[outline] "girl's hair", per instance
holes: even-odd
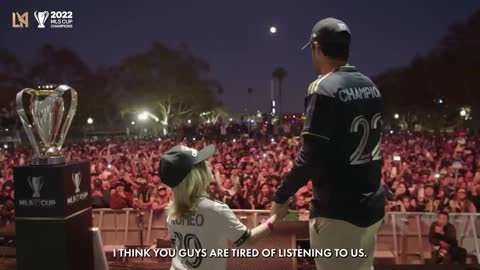
[[[174,220],[181,217],[185,214],[193,209],[201,196],[206,193],[206,190],[212,178],[212,174],[205,161],[196,165],[188,175],[184,178],[180,184],[173,188],[173,199],[170,203],[168,207],[168,220]]]

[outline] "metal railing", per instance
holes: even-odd
[[[436,219],[437,214],[433,213],[399,212],[388,212],[377,236],[377,253],[390,254],[395,264],[406,263],[424,263],[431,258],[431,246],[428,239],[430,226]],[[94,226],[100,227],[103,241],[105,246],[116,246],[139,245],[140,241],[139,234],[142,229],[144,245],[149,246],[155,244],[157,239],[168,239],[166,219],[166,213],[161,211],[126,209],[121,210],[103,209],[93,209]],[[470,255],[480,262],[480,248],[478,240],[478,231],[480,227],[480,214],[462,213],[450,213],[450,221],[456,228],[459,245],[467,249]],[[247,227],[251,228],[259,224],[264,219],[268,218],[269,210],[232,210]],[[144,227],[138,218],[141,210]],[[309,235],[307,231],[297,234]]]

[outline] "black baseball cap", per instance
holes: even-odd
[[[347,25],[342,21],[335,18],[327,18],[317,22],[314,26],[309,40],[302,48],[303,50],[311,45],[312,43],[316,41],[321,44],[326,42],[335,43],[337,42],[348,43],[350,42],[350,38],[351,32]]]
[[[159,174],[162,181],[168,186],[172,188],[180,184],[183,179],[189,174],[196,164],[198,164],[215,154],[216,149],[214,145],[210,145],[206,147],[199,151],[195,149],[187,147],[183,145],[177,145],[172,148],[162,155],[160,162]]]

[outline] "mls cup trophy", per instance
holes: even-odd
[[[53,86],[48,85],[43,89],[37,89],[25,88],[16,95],[17,110],[30,142],[34,150],[35,155],[32,161],[33,165],[52,165],[65,163],[65,157],[61,154],[61,149],[66,137],[69,128],[76,111],[77,103],[77,94],[74,89],[66,85],[61,85],[54,89]]]
[[[34,151],[34,156],[31,164],[14,167],[16,254],[16,270],[56,269],[69,270],[78,270],[93,269],[92,204],[90,195],[90,181],[84,181],[90,178],[90,166],[89,161],[67,161],[62,154],[62,148],[77,107],[77,92],[72,88],[66,85],[46,85],[37,89],[25,88],[16,95],[17,111]]]

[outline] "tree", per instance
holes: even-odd
[[[253,88],[248,88],[247,91],[249,102],[248,106],[249,104],[250,108],[252,104],[251,104],[253,92],[254,92]]]
[[[85,62],[80,57],[76,52],[68,48],[56,48],[48,44],[44,44],[37,52],[32,64],[28,68],[25,75],[28,79],[24,86],[34,88],[38,85],[49,84],[66,84],[77,90],[78,96],[78,105],[76,114],[72,125],[72,129],[76,129],[83,130],[88,118],[93,117],[97,126],[102,126],[108,128],[113,128],[118,120],[118,111],[114,103],[110,98],[110,94],[107,90],[107,84],[109,73],[109,69],[105,68],[92,72]]]
[[[10,104],[15,101],[15,96],[17,92],[23,89],[25,80],[25,68],[19,61],[14,53],[3,48],[0,52],[0,106],[2,107]]]
[[[460,108],[466,106],[472,108],[472,118],[477,119],[480,115],[480,92],[476,89],[480,83],[477,68],[480,64],[480,56],[477,52],[480,47],[480,36],[476,33],[480,32],[480,9],[464,22],[455,24],[449,27],[448,31],[436,46],[423,56],[416,56],[407,66],[394,69],[379,74],[373,78],[381,91],[385,102],[385,113],[393,111],[399,112],[404,111],[403,115],[411,115],[410,124],[417,123],[431,127],[448,128],[457,125],[460,120],[459,112]],[[477,126],[480,122],[476,121]]]
[[[203,60],[193,56],[186,46],[175,49],[169,48],[158,42],[153,42],[150,48],[143,52],[138,53],[123,60],[116,70],[119,72],[118,79],[112,83],[119,92],[119,103],[123,112],[131,112],[142,108],[159,116],[160,122],[165,130],[171,129],[173,124],[203,111],[207,111],[220,104],[216,97],[221,85],[218,81],[205,78],[209,71],[209,65]]]
[[[204,112],[200,114],[200,118],[204,120],[205,122],[215,124],[219,122],[220,120],[224,120],[228,117],[228,113],[225,111],[223,107],[219,106],[215,107],[211,110],[207,112]]]
[[[286,79],[288,75],[288,74],[287,70],[285,68],[281,67],[278,67],[274,69],[272,73],[272,78],[276,80],[277,80],[278,84],[279,104],[278,109],[279,107],[279,112],[280,116],[281,116],[283,112],[282,93],[282,84],[285,78]]]

